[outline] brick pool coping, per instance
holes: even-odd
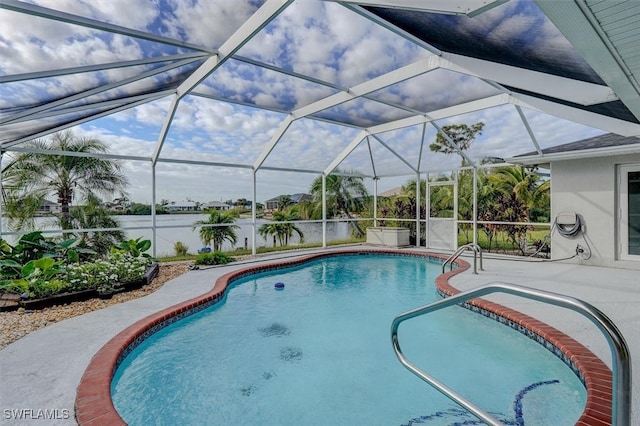
[[[293,260],[279,261],[239,269],[220,276],[211,290],[199,296],[161,310],[136,322],[112,338],[93,356],[78,385],[75,403],[75,417],[79,425],[127,425],[115,409],[111,397],[111,381],[120,362],[145,339],[160,329],[178,320],[208,307],[222,299],[230,283],[247,275],[302,264],[311,260],[326,257],[367,253],[419,256],[444,260],[447,256],[415,251],[360,250],[339,250],[302,256]],[[481,299],[474,299],[466,303],[465,307],[510,326],[543,345],[572,368],[586,387],[587,399],[585,409],[576,425],[587,426],[611,425],[612,393],[612,374],[610,369],[587,348],[562,332],[536,319],[501,305]],[[445,297],[461,292],[448,283],[450,278],[468,269],[471,265],[459,258],[456,262],[458,268],[438,276],[435,281],[437,291]]]

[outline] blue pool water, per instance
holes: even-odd
[[[223,302],[166,327],[142,343],[120,364],[111,386],[115,407],[129,425],[410,425],[428,422],[434,425],[481,424],[400,365],[393,352],[390,339],[390,323],[396,315],[439,298],[432,284],[441,266],[424,258],[386,255],[358,255],[318,259],[301,266],[252,275],[235,282]],[[568,367],[541,346],[506,326],[456,306],[429,315],[404,322],[398,333],[405,356],[509,425],[574,425],[587,401],[584,387]],[[282,290],[273,289],[276,282],[286,283]]]

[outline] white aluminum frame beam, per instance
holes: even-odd
[[[104,101],[67,108],[51,110],[47,110],[25,117],[12,121],[12,124],[40,119],[79,112],[90,109],[97,109],[115,106],[120,106],[146,99],[148,103],[169,95],[173,93],[173,90],[167,90],[159,92],[127,97],[122,97],[110,100]]]
[[[374,134],[370,136],[374,138],[384,147],[411,169],[414,173],[418,173],[418,169],[409,163],[404,157],[399,154],[385,143],[378,135]]]
[[[261,7],[244,22],[242,26],[235,31],[222,45],[215,56],[211,57],[188,77],[176,90],[176,97],[172,103],[164,123],[156,145],[153,161],[155,163],[161,151],[180,100],[198,85],[254,36],[294,1],[292,0],[268,0]]]
[[[104,159],[130,160],[139,161],[150,161],[150,157],[140,156],[121,155],[115,154],[92,152],[63,151],[57,150],[47,150],[28,147],[13,147],[2,151],[8,152],[14,152],[29,153],[64,156]]]
[[[527,119],[523,112],[521,107],[515,104],[515,108],[532,142],[534,146],[536,151],[539,155],[543,155],[541,148],[533,131],[531,128]]]
[[[484,80],[490,80],[500,84],[514,87],[532,92],[582,105],[590,105],[614,101],[619,99],[610,87],[606,86],[577,80],[492,62],[444,52],[439,58],[441,68],[462,73],[480,78]]]
[[[375,164],[371,147],[370,139],[368,135],[366,138],[366,139],[369,156],[373,174],[374,177],[377,176]]]
[[[419,172],[421,170],[421,166],[423,151],[425,142],[426,132],[426,123],[423,124],[420,146],[419,151],[417,168]]]
[[[281,124],[261,153],[254,163],[253,167],[256,171],[263,165],[267,158],[281,138],[295,119],[289,114]]]
[[[297,169],[285,167],[262,166],[260,169],[262,171],[268,171],[289,172],[304,173],[318,175],[322,173],[322,171],[320,170],[304,169]]]
[[[422,124],[455,116],[473,112],[497,106],[508,104],[510,99],[509,95],[504,94],[495,95],[485,98],[430,112],[427,114],[422,114],[398,120],[367,128],[366,131],[372,134],[381,133]]]
[[[69,96],[52,102],[46,103],[40,106],[31,108],[4,118],[0,120],[0,124],[9,124],[21,118],[31,116],[39,112],[49,110],[68,103],[116,88],[155,75],[183,66],[198,60],[199,59],[187,59],[152,70],[118,81]]]
[[[0,149],[5,149],[21,143],[27,141],[48,135],[77,125],[103,117],[150,102],[148,99],[144,99],[137,102],[135,102],[115,108],[87,117],[80,119],[52,128],[47,129],[6,143],[0,144]]]
[[[425,73],[436,69],[438,65],[435,55],[415,62],[372,79],[325,98],[293,111],[292,114],[296,119],[301,118],[338,105],[348,101],[365,95]]]
[[[156,143],[152,157],[152,161],[153,167],[157,163],[159,156],[165,141],[173,119],[177,110],[177,107],[179,103],[179,98],[177,94],[173,94],[169,108],[161,129],[158,140]]]
[[[206,53],[192,53],[190,54],[184,54],[164,56],[159,56],[136,60],[120,61],[83,66],[65,68],[43,71],[0,76],[0,83],[8,83],[35,79],[50,78],[74,74],[100,71],[119,68],[123,68],[150,64],[162,62],[180,61],[186,59],[196,59],[208,56]]]
[[[631,122],[579,109],[523,94],[514,94],[510,95],[510,103],[532,109],[590,127],[597,128],[621,135],[626,136],[640,136],[640,124],[636,124]]]
[[[347,147],[345,147],[341,153],[324,169],[323,174],[326,175],[330,174],[362,141],[365,138],[371,134],[363,130],[359,134],[354,137]]]
[[[297,119],[305,117],[375,91],[439,68],[442,63],[437,56],[431,56],[390,72],[336,94],[332,95],[313,103],[293,111],[290,117]],[[448,111],[454,108],[457,112],[451,115],[456,115],[469,112],[468,107],[473,111],[481,105],[487,105],[484,99],[463,104],[468,108],[458,106],[444,109]],[[393,122],[394,123],[405,123],[396,128],[406,127],[431,121],[422,114]],[[256,168],[259,168],[282,136],[280,130],[269,145],[265,149],[256,163]],[[493,106],[508,102],[507,98],[501,95],[497,95],[489,98],[489,106]],[[349,147],[338,156],[336,165],[326,169],[333,170],[357,145],[357,144],[348,151]],[[375,126],[369,130],[370,135],[388,130],[371,130],[376,128],[383,129],[384,127]],[[434,118],[431,112],[431,119],[438,119],[437,111]],[[392,131],[394,128],[387,129]]]
[[[227,168],[233,168],[252,169],[251,165],[244,164],[216,162],[196,160],[181,159],[169,158],[158,158],[156,163],[163,163],[186,164],[194,165],[209,166]]]
[[[211,57],[195,71],[178,87],[177,92],[179,98],[181,98],[193,89],[205,79],[217,68],[249,41],[272,20],[282,12],[294,0],[268,0],[239,27],[220,47],[216,55]]]

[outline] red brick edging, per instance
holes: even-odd
[[[204,294],[155,313],[136,322],[115,336],[93,356],[78,385],[75,403],[75,414],[78,424],[82,426],[95,425],[127,425],[115,409],[111,397],[111,382],[116,369],[125,354],[151,334],[175,319],[215,303],[222,298],[230,282],[250,274],[299,264],[322,257],[363,253],[378,253],[410,255],[444,259],[444,256],[415,251],[349,250],[338,250],[329,252],[303,256],[294,260],[273,262],[269,264],[244,268],[230,272],[218,278],[212,289]],[[585,410],[576,425],[584,426],[599,426],[611,424],[612,390],[612,375],[610,369],[598,358],[585,347],[568,336],[540,321],[511,309],[480,299],[474,299],[471,304],[513,321],[542,337],[557,348],[572,361],[581,374],[587,390],[587,401]],[[468,269],[470,264],[462,260],[457,260],[458,268],[436,277],[436,287],[441,293],[449,296],[460,292],[447,282],[453,276]]]

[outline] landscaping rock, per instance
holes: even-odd
[[[150,284],[145,285],[138,289],[116,294],[108,300],[103,300],[96,297],[88,300],[69,303],[63,303],[37,310],[22,307],[10,312],[0,312],[0,349],[30,333],[48,325],[76,316],[147,295],[158,289],[166,282],[180,275],[189,271],[188,266],[192,261],[162,263],[156,270],[156,276]]]

